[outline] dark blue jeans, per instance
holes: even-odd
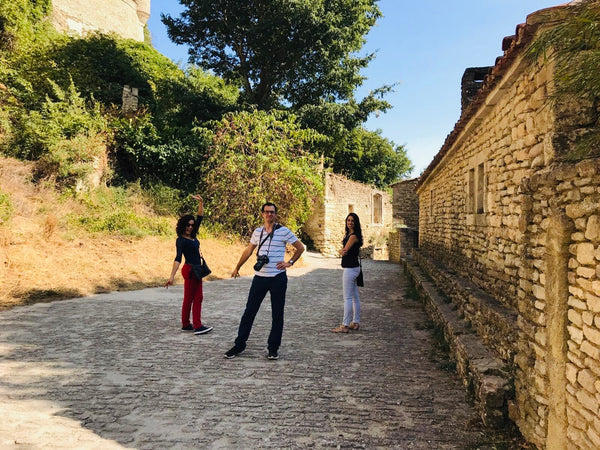
[[[241,319],[235,344],[238,348],[245,349],[247,340],[250,334],[254,320],[262,302],[268,292],[270,292],[271,299],[272,319],[271,329],[268,340],[268,349],[272,351],[277,351],[281,343],[284,320],[284,316],[285,296],[287,288],[287,274],[283,272],[273,277],[268,277],[254,276],[248,297],[246,307]]]

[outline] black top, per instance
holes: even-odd
[[[346,254],[342,256],[341,265],[344,268],[353,268],[359,266],[359,253],[362,243],[359,237],[354,234],[358,239],[348,251]],[[345,236],[342,242],[344,247],[349,239],[353,234]]]
[[[197,216],[191,234],[194,238],[192,239],[181,236],[178,237],[176,241],[176,248],[177,252],[175,260],[181,263],[182,259],[182,254],[185,258],[185,264],[200,264],[200,245],[199,240],[195,237],[203,218],[203,216]]]

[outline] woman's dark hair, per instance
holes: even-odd
[[[188,214],[179,218],[179,219],[176,226],[176,233],[178,237],[182,236],[185,234],[186,228],[190,220],[196,220],[194,216]],[[194,238],[196,237],[197,231],[196,227],[194,227],[191,237]]]
[[[347,236],[349,232],[349,230],[347,226],[347,219],[351,216],[354,220],[354,234],[357,236],[359,245],[360,248],[363,244],[362,230],[361,227],[360,220],[357,214],[353,213],[349,213],[345,220],[345,232]]]

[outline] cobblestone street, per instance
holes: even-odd
[[[251,279],[212,281],[204,284],[203,322],[216,328],[202,337],[180,331],[181,286],[97,295],[93,297],[18,307],[0,314],[0,448],[207,448],[240,449],[263,448],[370,448],[427,449],[488,448],[492,438],[478,425],[476,413],[466,400],[464,389],[456,374],[444,370],[445,356],[435,348],[433,334],[419,302],[405,296],[407,284],[400,265],[379,261],[363,261],[366,287],[360,289],[363,308],[361,331],[335,335],[329,330],[340,323],[343,307],[339,261],[308,254],[307,267],[290,269],[283,342],[278,361],[268,361],[263,354],[270,325],[270,303],[267,297],[256,320],[246,351],[239,357],[228,361],[222,355],[233,343]]]

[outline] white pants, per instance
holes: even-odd
[[[358,287],[356,284],[356,279],[360,272],[360,266],[353,268],[343,268],[343,286],[344,310],[343,325],[348,326],[351,322],[360,323],[360,312],[361,314],[360,301]]]

